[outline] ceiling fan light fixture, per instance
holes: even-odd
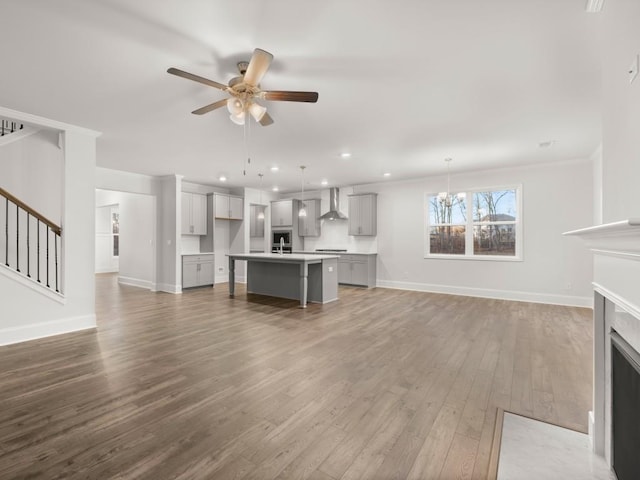
[[[585,8],[586,12],[591,13],[597,13],[601,12],[604,4],[604,0],[587,0]]]
[[[230,114],[234,115],[238,115],[244,111],[244,107],[243,103],[240,99],[233,97],[232,97],[227,100],[227,108]]]
[[[252,103],[249,108],[249,111],[252,116],[255,120],[257,122],[259,122],[264,116],[267,110],[267,108],[263,106],[256,103]]]
[[[232,122],[238,125],[244,125],[245,121],[245,113],[241,112],[237,115],[232,114],[231,113],[230,118]]]

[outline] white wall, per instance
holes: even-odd
[[[63,230],[61,263],[62,267],[61,281],[65,299],[53,299],[38,287],[32,288],[19,281],[16,275],[0,274],[0,288],[3,298],[2,313],[0,317],[0,345],[83,329],[95,327],[94,256],[94,176],[97,132],[90,131],[22,113],[0,108],[0,115],[36,125],[44,125],[64,131],[64,155],[63,170],[64,186],[61,216],[61,225]],[[52,210],[51,216],[56,216]]]
[[[439,192],[446,183],[446,177],[435,177],[414,181],[376,184],[365,188],[378,194],[378,285],[383,286],[529,301],[590,306],[591,302],[591,255],[572,239],[563,237],[562,233],[590,223],[592,219],[592,165],[588,160],[452,175],[450,187],[454,190],[522,184],[524,230],[522,262],[467,260],[424,259],[424,193]]]
[[[156,197],[151,195],[97,189],[95,194],[96,202],[96,207],[118,205],[120,217],[119,270],[119,283],[147,288],[155,290],[155,254],[156,214]],[[96,256],[98,259],[98,253],[96,249]]]
[[[62,215],[64,152],[58,145],[58,132],[50,130],[41,130],[34,134],[0,147],[0,186],[55,223],[60,226]]]
[[[631,218],[640,218],[640,189],[637,184],[640,177],[640,77],[637,77],[633,84],[629,83],[628,69],[636,55],[640,54],[640,3],[636,0],[605,1],[605,6],[601,14],[602,29],[603,127],[603,199],[605,223]]]

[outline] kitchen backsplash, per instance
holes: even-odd
[[[181,235],[181,253],[184,254],[200,253],[200,236],[196,235]]]
[[[377,253],[377,237],[361,236],[352,236],[348,235],[348,221],[344,220],[333,220],[335,221],[323,220],[321,228],[321,236],[317,237],[304,237],[304,250],[311,251],[321,248],[329,248],[346,249],[349,251],[360,253]]]

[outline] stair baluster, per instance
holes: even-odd
[[[8,247],[9,243],[8,241],[9,235],[8,230],[9,208],[9,202],[8,198],[5,198],[6,205],[5,210],[5,264],[8,268],[9,265],[8,260]]]
[[[27,212],[27,277],[30,278],[30,226],[30,214],[31,213]]]
[[[37,260],[38,258],[37,265],[37,282],[41,284],[40,273],[40,257],[41,259],[40,252],[40,221],[38,218],[37,223]]]
[[[46,249],[46,285],[49,289],[50,288],[49,277],[49,232],[50,228],[47,224],[47,228]]]
[[[59,294],[58,279],[58,255],[57,240],[58,236],[56,234],[54,237],[54,243],[55,271],[55,278],[56,292],[58,292]]]
[[[19,237],[19,205],[16,204],[16,271],[20,273],[19,254],[19,244],[20,246]]]
[[[5,233],[4,237],[5,247],[5,266],[26,277],[31,279],[31,258],[32,242],[35,242],[36,256],[36,281],[42,285],[45,279],[41,279],[41,262],[46,260],[46,287],[60,294],[60,274],[58,244],[62,231],[60,227],[0,187],[0,196],[5,197],[5,207],[4,211],[5,217]],[[45,225],[46,243],[46,251],[41,253],[41,224]],[[35,218],[37,231],[35,240],[31,234],[31,217]],[[15,227],[12,222],[13,216],[9,207],[10,203],[16,206]],[[20,225],[22,217],[26,219],[26,233],[20,233]],[[10,238],[16,241],[14,258],[13,250],[14,246],[9,244]],[[54,251],[52,260],[50,250],[53,245]],[[53,243],[49,238],[54,234]],[[9,249],[12,254],[10,261],[9,257]],[[20,262],[21,255],[23,257],[22,266]],[[13,228],[15,228],[15,237],[13,235]],[[44,252],[45,260],[41,257]],[[26,254],[26,261],[23,259]],[[50,278],[55,275],[54,279]]]

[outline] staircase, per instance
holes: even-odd
[[[24,125],[13,121],[8,120],[0,119],[0,138],[20,130],[24,129]]]
[[[12,270],[16,274],[27,278],[47,289],[58,294],[62,294],[59,278],[59,262],[61,247],[61,240],[62,228],[57,225],[4,189],[0,188],[0,221],[4,231],[0,238],[0,264],[6,269]]]

